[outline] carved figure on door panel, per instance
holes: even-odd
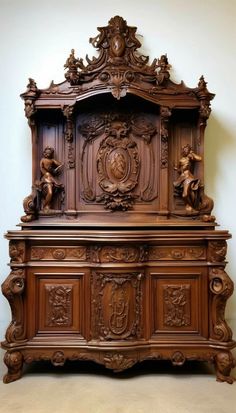
[[[53,198],[57,190],[63,190],[64,188],[63,184],[59,183],[55,176],[59,174],[63,165],[60,162],[53,158],[54,153],[54,149],[48,146],[44,149],[43,156],[40,162],[41,179],[37,184],[37,186],[40,190],[42,194],[42,209],[44,213],[50,213],[52,205]]]
[[[202,157],[194,153],[190,145],[188,144],[182,148],[182,157],[180,158],[178,168],[175,168],[180,174],[178,178],[174,183],[174,187],[182,192],[182,197],[184,201],[185,205],[186,211],[191,212],[196,211],[199,205],[199,197],[200,179],[194,177],[192,171],[194,162],[202,161]]]

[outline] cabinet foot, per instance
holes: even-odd
[[[230,376],[231,369],[235,367],[236,366],[236,362],[231,352],[219,352],[215,357],[216,378],[217,381],[222,382],[226,382],[230,384],[232,384],[233,383],[235,379],[234,378]]]
[[[15,351],[13,352],[7,352],[4,357],[4,362],[8,368],[8,371],[3,378],[3,382],[7,384],[8,383],[12,382],[18,379],[22,376],[23,361],[23,357],[22,355],[19,351]]]

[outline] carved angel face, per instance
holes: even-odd
[[[53,157],[54,151],[54,149],[50,147],[46,147],[44,150],[43,155],[45,158],[49,158],[49,159]]]

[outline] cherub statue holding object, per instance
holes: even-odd
[[[178,178],[174,183],[174,187],[182,192],[182,197],[185,204],[185,208],[188,213],[198,212],[199,208],[200,199],[199,194],[200,196],[200,179],[194,177],[192,171],[194,162],[202,160],[201,156],[194,153],[190,145],[188,144],[182,148],[182,156],[179,162],[178,168],[175,168],[180,174]]]
[[[42,208],[43,212],[48,213],[52,212],[51,206],[54,194],[57,189],[63,190],[64,188],[63,184],[59,183],[54,177],[59,174],[63,165],[58,161],[53,158],[54,154],[54,148],[47,146],[43,152],[43,157],[40,161],[40,165],[41,177],[38,186],[42,193]]]

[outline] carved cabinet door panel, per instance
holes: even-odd
[[[113,340],[138,339],[143,336],[143,272],[137,271],[111,270],[101,270],[97,271],[92,271],[92,287],[91,330],[92,339],[99,340]]]
[[[77,338],[84,338],[86,334],[85,317],[85,284],[86,272],[80,269],[78,271],[55,267],[53,268],[38,268],[33,270],[29,270],[28,275],[27,303],[29,316],[28,325],[28,332],[29,338],[37,336],[68,334],[76,334]]]
[[[182,267],[171,268],[157,268],[150,271],[152,297],[151,302],[151,335],[154,336],[158,334],[169,334],[178,333],[199,335],[206,338],[208,335],[208,318],[207,295],[208,291],[207,276],[207,270],[203,267],[198,268]]]

